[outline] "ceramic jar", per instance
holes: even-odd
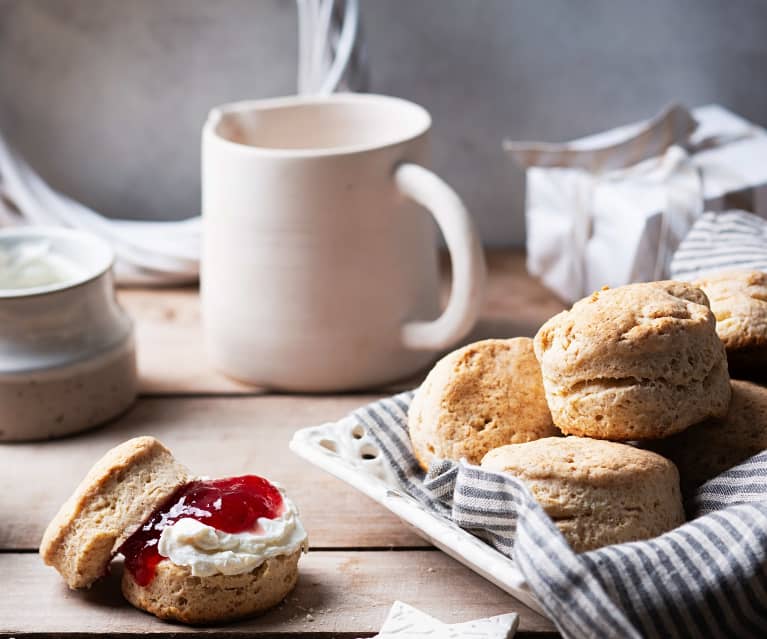
[[[50,253],[76,267],[76,273],[48,284],[19,288],[0,288],[0,441],[37,440],[63,436],[103,423],[126,410],[134,401],[137,391],[137,374],[132,322],[116,301],[111,269],[114,257],[111,248],[97,237],[79,231],[41,227],[0,230],[0,250],[9,255],[15,248],[27,243],[44,243]],[[0,264],[0,269],[9,268],[8,264]]]

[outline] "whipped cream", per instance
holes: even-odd
[[[72,281],[81,278],[85,272],[73,262],[65,257],[53,251],[51,244],[48,240],[26,240],[10,245],[0,245],[0,289],[18,289],[33,288]]]
[[[163,530],[158,545],[158,552],[176,565],[189,567],[193,576],[207,577],[218,574],[235,575],[251,572],[268,559],[276,556],[291,554],[299,549],[307,551],[307,534],[299,518],[297,508],[281,489],[284,508],[282,515],[275,519],[259,518],[257,531],[237,533],[227,533],[190,518],[181,519]]]

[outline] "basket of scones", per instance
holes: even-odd
[[[441,358],[418,389],[359,408],[352,416],[376,445],[399,489],[430,513],[484,541],[522,572],[526,591],[566,636],[763,636],[767,630],[767,601],[760,600],[767,546],[767,389],[757,383],[767,361],[767,273],[730,272],[693,283],[675,281],[640,283],[598,291],[545,322],[534,338],[490,339],[465,346]],[[493,564],[502,562],[489,554],[464,562],[516,595],[521,590],[513,579],[493,579]],[[440,538],[426,535],[461,561],[449,530]]]
[[[533,338],[493,339],[468,345],[440,359],[414,394],[408,409],[407,424],[414,457],[425,472],[438,460],[460,460],[521,478],[575,549],[581,551],[609,544],[654,537],[685,522],[681,487],[687,497],[706,480],[767,448],[767,390],[753,382],[729,379],[728,366],[745,374],[756,374],[767,362],[767,274],[732,272],[691,284],[674,281],[642,283],[600,290],[547,321]]]

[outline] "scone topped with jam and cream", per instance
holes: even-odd
[[[72,510],[70,498],[46,531],[40,550],[44,560],[58,569],[71,587],[88,587],[106,571],[114,554],[122,554],[125,560],[122,583],[123,594],[133,605],[163,618],[194,624],[215,623],[263,612],[279,603],[293,589],[298,577],[297,564],[300,556],[307,548],[307,534],[300,521],[296,507],[281,488],[261,477],[250,475],[220,479],[194,479],[176,472],[172,482],[163,487],[149,480],[144,467],[127,465],[109,482],[89,474],[90,484],[83,483],[78,490],[91,496],[83,508]],[[62,557],[62,546],[52,541],[65,536],[69,557],[90,553],[93,542],[83,543],[89,526],[83,526],[84,521],[105,523],[117,532],[111,545],[104,544],[97,563],[87,579],[73,579]],[[163,449],[167,463],[175,464],[169,452],[153,438],[137,438],[117,447],[123,451],[150,447]],[[133,509],[140,517],[126,518],[124,512],[137,502],[143,507]],[[110,466],[101,460],[94,468],[109,473]],[[125,480],[133,486],[133,490],[119,490]],[[92,518],[81,519],[89,511]],[[135,472],[139,481],[131,482]],[[114,456],[113,450],[104,457]]]

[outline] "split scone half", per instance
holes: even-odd
[[[154,511],[190,479],[188,471],[175,460],[168,449],[153,437],[136,437],[108,451],[91,469],[48,526],[41,541],[40,553],[45,563],[56,568],[71,589],[88,588],[108,571],[108,567],[117,549]]]
[[[152,437],[138,437],[115,447],[98,461],[46,529],[39,551],[45,563],[57,569],[71,588],[88,588],[108,572],[113,557],[119,553],[125,558],[121,590],[130,603],[159,617],[191,624],[217,623],[263,612],[279,603],[296,586],[299,556],[307,549],[307,537],[296,508],[281,488],[255,475],[210,480],[193,478],[162,444]]]

